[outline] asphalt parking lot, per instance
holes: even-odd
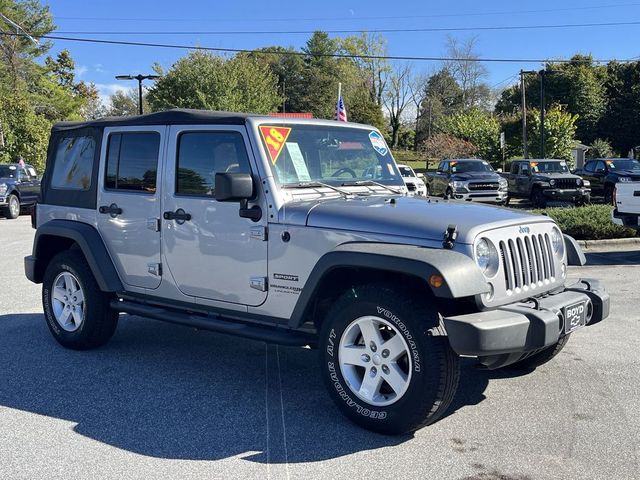
[[[595,265],[570,269],[571,277],[596,277],[606,282],[612,296],[612,314],[607,321],[575,333],[565,350],[552,362],[532,372],[479,371],[471,361],[464,361],[459,392],[445,418],[411,436],[385,437],[356,428],[339,414],[321,384],[315,351],[271,346],[123,315],[117,333],[107,346],[91,352],[67,351],[58,346],[48,332],[41,312],[40,287],[29,283],[23,275],[22,258],[30,252],[33,233],[27,216],[14,221],[0,219],[0,452],[0,479],[278,478],[390,478],[507,480],[639,478],[640,398],[640,252],[609,252],[588,255]]]

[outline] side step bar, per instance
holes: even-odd
[[[222,317],[213,318],[209,316],[171,310],[160,307],[148,305],[127,301],[121,301],[113,299],[110,303],[111,308],[116,311],[195,328],[230,335],[286,346],[315,346],[317,342],[315,336],[304,332],[279,328],[254,325],[244,323]]]

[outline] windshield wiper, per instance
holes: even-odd
[[[375,181],[369,180],[363,180],[365,181],[360,181],[346,182],[342,183],[342,186],[370,186],[375,185],[386,189],[390,191],[395,194],[403,194],[403,192],[390,187],[381,183]]]
[[[290,184],[286,184],[282,185],[282,188],[317,188],[321,187],[328,188],[337,192],[344,196],[346,198],[354,195],[353,193],[346,191],[332,185],[315,181],[310,182],[302,182]]]

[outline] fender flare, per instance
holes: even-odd
[[[74,221],[56,219],[47,222],[38,228],[35,235],[31,260],[33,266],[32,281],[38,284],[42,282],[49,258],[41,254],[46,250],[47,241],[54,237],[73,240],[80,248],[101,290],[105,292],[115,292],[124,290],[123,285],[101,237],[94,227],[86,223]]]
[[[289,326],[295,328],[303,324],[306,310],[311,303],[324,277],[333,270],[343,267],[365,268],[407,274],[425,280],[436,297],[450,299],[474,296],[489,291],[488,284],[474,261],[466,255],[452,250],[438,249],[409,245],[363,242],[354,242],[340,245],[319,259],[304,285],[289,322]],[[444,280],[443,285],[438,288],[429,285],[428,280],[433,274],[442,276]]]

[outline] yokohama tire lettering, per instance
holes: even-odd
[[[379,313],[395,324],[396,326],[402,333],[410,348],[412,353],[413,363],[413,369],[416,373],[421,371],[421,362],[416,343],[415,342],[411,334],[404,323],[393,313],[383,307],[377,306],[378,315]]]

